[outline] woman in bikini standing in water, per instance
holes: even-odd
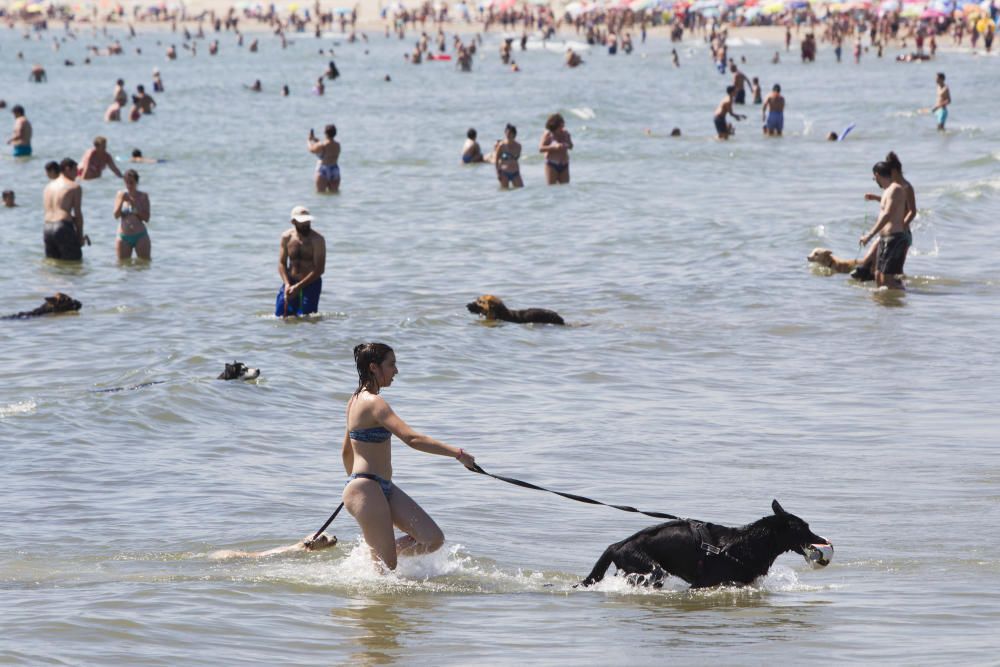
[[[521,153],[521,145],[516,140],[517,131],[515,126],[507,124],[505,130],[505,140],[497,142],[494,148],[495,163],[497,175],[501,188],[506,189],[524,187],[519,171],[519,160]]]
[[[367,343],[355,346],[354,355],[359,377],[358,387],[348,403],[346,414],[347,427],[343,442],[342,456],[345,469],[349,476],[343,492],[343,501],[346,508],[358,522],[376,563],[394,571],[397,565],[397,555],[416,555],[436,551],[444,543],[444,535],[432,518],[413,500],[390,480],[392,476],[390,442],[392,434],[417,451],[453,457],[468,468],[474,464],[474,457],[460,448],[448,445],[415,431],[396,415],[380,393],[381,389],[390,386],[397,372],[395,354],[389,346],[381,343]],[[395,539],[394,526],[407,534]]]
[[[337,132],[336,125],[330,124],[324,127],[325,141],[320,141],[311,129],[308,141],[308,150],[317,156],[318,160],[315,175],[315,184],[317,192],[323,193],[328,191],[332,193],[338,192],[341,179],[338,161],[341,150],[341,146],[334,138]]]
[[[145,225],[150,219],[150,205],[148,195],[144,192],[138,190],[139,175],[134,169],[128,169],[123,176],[126,190],[120,191],[116,195],[113,214],[115,218],[120,220],[116,245],[116,253],[119,259],[129,259],[134,251],[139,259],[149,260],[151,256],[151,242]]]
[[[546,129],[541,138],[539,149],[545,156],[545,164],[544,169],[548,185],[559,184],[568,184],[570,179],[569,172],[569,152],[573,147],[571,136],[565,128],[565,121],[559,113],[550,116],[547,120],[545,125]]]

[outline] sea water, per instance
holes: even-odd
[[[767,44],[746,43],[730,52],[766,91],[779,82],[788,101],[783,139],[760,137],[760,107],[746,105],[732,141],[715,141],[711,115],[726,86],[698,38],[678,44],[682,67],[671,67],[669,41],[651,39],[629,56],[590,49],[578,70],[565,69],[559,49],[515,50],[518,74],[499,64],[499,35],[487,36],[469,74],[447,62],[407,63],[411,43],[371,32],[368,43],[295,34],[286,50],[267,34],[254,55],[223,34],[219,56],[191,55],[168,30],[125,41],[126,55],[84,61],[86,45],[108,42],[85,31],[59,50],[6,29],[0,36],[0,89],[9,105],[22,103],[36,131],[31,161],[0,160],[0,186],[16,190],[19,208],[0,210],[0,302],[6,312],[32,309],[57,290],[83,302],[80,313],[0,325],[0,661],[12,664],[596,664],[990,661],[1000,618],[998,396],[1000,121],[993,104],[997,58],[942,51],[934,62],[903,64],[865,54],[861,65],[835,62],[828,48],[809,66]],[[215,558],[219,549],[260,550],[292,542],[315,530],[338,504],[345,475],[340,458],[346,401],[356,384],[351,348],[371,339],[393,345],[401,371],[385,397],[413,428],[468,450],[489,471],[612,502],[737,526],[764,516],[775,498],[837,547],[832,565],[816,572],[795,553],[779,557],[769,575],[751,587],[691,591],[679,580],[649,591],[610,577],[591,590],[573,589],[607,546],[658,520],[503,484],[393,440],[394,481],[433,515],[448,539],[438,554],[401,560],[397,573],[377,575],[346,511],[329,528],[341,543],[329,551],[256,560]],[[134,147],[166,163],[136,166],[152,206],[152,263],[115,261],[114,175],[83,184],[86,230],[93,241],[80,265],[46,261],[41,243],[43,162],[81,155],[99,133],[122,164]],[[804,258],[817,245],[850,259],[877,213],[870,167],[890,150],[897,151],[918,198],[906,293],[886,293],[810,265]],[[279,239],[293,205],[307,205],[329,247],[319,316],[287,321],[273,318]],[[475,127],[486,152],[509,121],[518,127],[525,189],[502,193],[490,166],[462,167],[458,158],[467,128]],[[574,140],[571,186],[546,188],[537,144],[547,115],[561,111]],[[102,123],[116,78],[151,89],[152,67],[160,67],[165,85],[154,114],[136,123]],[[306,136],[334,122],[343,147],[341,195],[317,196]],[[486,325],[464,306],[484,292],[501,296],[509,306],[555,308],[570,326]],[[933,106],[938,71],[946,71],[955,101],[945,134],[919,109]],[[223,364],[236,358],[263,371],[254,383],[216,381]],[[321,98],[308,92],[332,56],[342,74]],[[47,66],[48,83],[26,82],[33,61]],[[852,122],[857,126],[844,143],[823,140]],[[176,62],[163,57],[168,43],[179,44]],[[138,390],[98,390],[161,381]]]

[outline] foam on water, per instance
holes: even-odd
[[[37,408],[37,403],[33,400],[27,400],[9,404],[0,408],[0,418],[5,418],[11,416],[30,414],[34,412]]]

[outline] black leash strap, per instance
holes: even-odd
[[[657,518],[676,520],[685,520],[680,517],[670,514],[658,512],[642,511],[630,506],[610,504],[578,495],[547,489],[528,482],[498,475],[487,472],[476,463],[468,470],[494,478],[516,486],[552,493],[573,500],[589,504],[611,507],[623,511],[641,514]]]
[[[344,504],[342,501],[340,504],[319,530],[308,540],[303,543],[307,548],[318,538],[333,521],[339,513],[344,508]]]

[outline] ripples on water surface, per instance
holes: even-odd
[[[409,67],[397,39],[336,47],[341,77],[322,99],[304,94],[327,61],[309,36],[282,52],[267,38],[255,57],[223,40],[221,56],[165,62],[153,36],[140,38],[144,53],[67,69],[57,63],[68,57],[81,63],[83,38],[60,53],[2,32],[0,78],[7,103],[21,102],[35,126],[35,158],[26,164],[0,160],[0,182],[16,190],[22,208],[1,212],[0,283],[6,312],[34,308],[46,294],[63,290],[85,303],[79,315],[3,324],[0,366],[2,661],[16,663],[179,664],[220,662],[582,664],[834,659],[857,662],[986,662],[1000,616],[1000,569],[992,527],[998,524],[996,252],[1000,124],[990,97],[998,59],[946,53],[927,65],[866,60],[864,65],[770,63],[766,46],[736,47],[766,91],[778,80],[789,100],[783,141],[759,138],[756,107],[727,145],[711,140],[711,112],[725,88],[697,41],[682,45],[683,68],[669,67],[669,43],[653,40],[629,57],[588,52],[586,67],[566,72],[556,52],[515,53],[523,72],[511,74],[496,61],[497,37],[489,38],[471,76],[438,62]],[[834,564],[817,573],[789,554],[754,588],[703,592],[634,590],[613,579],[588,592],[571,589],[607,546],[654,521],[510,487],[395,444],[396,481],[435,515],[450,540],[439,554],[407,561],[387,579],[373,575],[346,514],[332,526],[342,543],[330,552],[249,562],[210,558],[219,549],[267,549],[313,531],[338,501],[343,405],[354,384],[350,348],[372,338],[395,345],[401,372],[389,400],[415,427],[471,450],[485,468],[614,502],[738,525],[760,517],[775,497],[838,547]],[[79,155],[100,132],[119,156],[136,146],[168,163],[139,168],[153,207],[153,265],[118,267],[113,258],[113,178],[85,185],[86,228],[94,243],[81,267],[58,266],[42,260],[39,205],[44,160]],[[803,258],[816,245],[852,258],[857,238],[872,222],[870,166],[890,149],[898,151],[919,198],[909,294],[893,297],[810,268]],[[320,318],[295,323],[272,319],[278,239],[293,204],[310,206],[330,247]],[[488,168],[459,168],[458,155],[466,127],[475,126],[486,148],[508,121],[520,129],[526,190],[500,193]],[[109,127],[100,121],[116,78],[144,81],[158,65],[167,85],[154,118]],[[575,138],[571,188],[544,188],[536,143],[546,115],[559,109]],[[333,120],[343,143],[343,195],[313,195],[305,135]],[[463,305],[484,291],[499,294],[513,307],[553,307],[575,326],[563,328],[478,324]],[[931,106],[938,69],[946,70],[955,101],[945,137],[914,109]],[[216,382],[222,363],[236,357],[264,370],[256,385]],[[49,83],[30,86],[14,51],[49,67]],[[858,126],[844,144],[821,140],[852,121]],[[94,389],[164,380],[138,391],[95,393]],[[261,96],[240,88],[257,77],[265,83]]]

